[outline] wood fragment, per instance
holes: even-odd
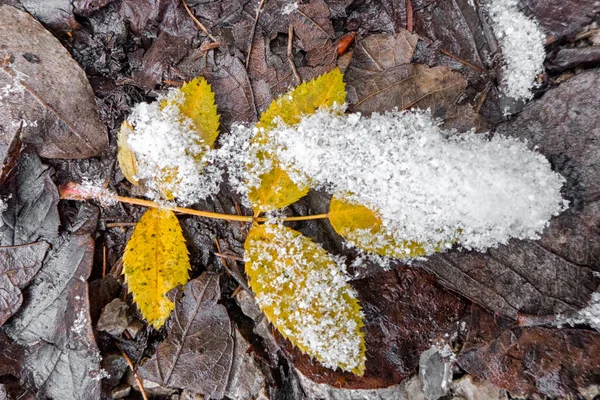
[[[251,54],[253,45],[253,42],[255,34],[256,28],[259,18],[264,2],[264,0],[260,0],[257,11],[256,15],[251,31],[247,56],[245,66],[247,70],[248,68]]]
[[[218,42],[209,32],[204,26],[193,14],[186,3],[185,0],[182,0],[182,3],[187,12],[199,29],[203,31],[212,41],[217,43],[218,45]]]
[[[414,18],[413,13],[413,9],[412,0],[406,0],[406,22],[407,30],[411,33],[413,32],[413,28],[414,24],[413,20]]]
[[[287,57],[291,68],[294,74],[297,84],[298,85],[302,84],[302,80],[296,68],[293,58],[293,26],[294,25],[290,24],[288,30],[288,34]]]

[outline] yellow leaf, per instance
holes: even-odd
[[[128,136],[133,132],[133,128],[129,122],[126,119],[122,124],[119,132],[117,141],[118,145],[118,154],[117,156],[120,168],[123,174],[128,181],[135,185],[139,185],[139,181],[135,177],[137,170],[137,163],[135,155],[127,143]]]
[[[132,235],[126,247],[123,258],[123,271],[129,290],[133,295],[134,301],[145,319],[157,329],[161,327],[168,318],[174,307],[173,302],[166,297],[166,293],[179,285],[183,285],[188,281],[190,265],[188,253],[179,222],[174,213],[169,210],[150,208],[144,214],[136,226]]]
[[[215,96],[210,86],[204,77],[198,77],[188,82],[183,84],[179,90],[183,96],[183,101],[169,100],[164,100],[161,104],[161,110],[168,104],[176,104],[183,116],[188,118],[192,121],[194,130],[200,134],[201,144],[214,148],[214,144],[218,136],[220,121],[215,102]],[[172,191],[168,189],[177,175],[177,169],[170,171],[165,171],[165,177],[162,182],[158,182],[165,199],[170,200],[174,198]],[[195,155],[195,159],[200,161],[204,155],[203,150]]]
[[[290,126],[300,123],[302,116],[312,114],[318,109],[331,107],[335,103],[342,105],[345,101],[346,95],[343,74],[337,68],[332,71],[303,84],[274,100],[263,114],[257,125],[259,131],[253,140],[253,144],[263,144],[268,140],[265,133],[276,127],[279,120]],[[298,187],[290,178],[286,171],[279,167],[277,160],[273,159],[274,163],[273,169],[269,172],[260,176],[261,184],[250,191],[249,197],[256,213],[278,209],[288,206],[308,193],[309,187]],[[272,156],[264,152],[259,152],[258,158],[272,158]],[[247,168],[252,168],[254,164],[250,163]]]
[[[428,254],[423,243],[411,241],[398,241],[391,232],[384,227],[380,218],[368,208],[361,205],[350,203],[339,199],[334,196],[330,202],[329,219],[331,224],[337,233],[361,249],[365,251],[383,256],[401,259],[420,257]],[[445,244],[436,244],[435,251],[439,251],[443,250]]]
[[[198,77],[189,82],[185,83],[180,90],[184,96],[184,101],[178,104],[181,113],[185,116],[192,120],[197,131],[200,132],[205,145],[213,148],[219,132],[219,116],[215,102],[215,96],[210,86],[204,77]]]
[[[269,320],[283,336],[305,353],[315,358],[323,365],[330,368],[340,368],[358,375],[363,375],[365,367],[365,349],[362,315],[358,301],[352,289],[347,283],[342,269],[327,252],[311,240],[298,232],[286,227],[274,225],[254,225],[249,232],[245,245],[246,270],[252,290],[261,309]]]

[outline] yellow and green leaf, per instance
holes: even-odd
[[[253,140],[253,144],[263,144],[268,140],[266,133],[276,127],[279,121],[287,125],[292,126],[300,122],[302,116],[312,114],[319,109],[331,107],[335,104],[342,105],[346,98],[345,85],[343,81],[343,75],[340,70],[336,68],[330,72],[304,83],[273,101],[268,108],[262,115],[260,120],[257,124],[258,132]],[[254,209],[258,213],[283,208],[293,203],[305,195],[309,188],[296,185],[289,176],[287,172],[280,167],[278,161],[274,159],[274,168],[269,172],[260,176],[261,184],[250,191],[249,197]],[[261,159],[274,157],[266,152],[260,152],[257,157]],[[253,169],[253,162],[247,166]]]
[[[355,204],[339,199],[334,196],[330,203],[330,209],[328,214],[330,222],[336,232],[359,248],[365,251],[383,256],[401,259],[410,258],[414,258],[424,256],[428,253],[423,243],[407,240],[400,241],[390,232],[383,226],[381,218],[368,208],[359,204]],[[437,243],[434,249],[436,251],[443,251],[446,243]]]
[[[133,295],[134,300],[143,317],[158,330],[165,322],[174,308],[173,302],[167,298],[166,293],[179,285],[183,285],[188,281],[190,265],[188,252],[179,222],[174,213],[170,210],[150,208],[144,214],[136,226],[123,254],[123,272],[129,290]]]
[[[326,367],[350,371],[357,375],[363,375],[365,367],[365,349],[362,315],[359,303],[352,289],[345,280],[343,270],[327,252],[317,244],[300,233],[284,226],[272,225],[254,225],[249,232],[245,245],[246,270],[251,288],[262,311],[279,332],[303,352],[314,358]]]
[[[130,148],[127,142],[129,135],[133,132],[133,128],[129,122],[126,119],[122,124],[117,138],[118,150],[117,158],[121,170],[126,179],[134,185],[139,185],[139,181],[136,177],[137,171],[137,161],[134,153]]]

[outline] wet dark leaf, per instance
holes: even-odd
[[[552,69],[560,71],[577,67],[586,67],[598,65],[600,62],[600,46],[590,46],[588,47],[563,48],[558,51],[555,58],[548,67]]]
[[[600,334],[589,331],[568,329],[551,329],[539,328],[516,328],[506,331],[497,339],[486,345],[461,354],[458,359],[459,365],[474,376],[484,379],[515,394],[523,394],[536,392],[551,397],[564,397],[581,387],[600,382]]]
[[[20,377],[21,366],[24,353],[24,348],[17,343],[2,331],[0,331],[0,377],[4,375],[11,375],[14,377]],[[2,399],[1,395],[0,399]]]
[[[28,14],[6,5],[0,7],[0,52],[2,63],[0,67],[0,87],[11,87],[13,92],[3,96],[3,111],[0,115],[0,154],[4,154],[17,128],[23,121],[22,138],[24,143],[31,143],[42,157],[51,158],[84,158],[96,155],[108,145],[107,129],[99,119],[93,92],[83,71],[57,39]]]
[[[439,286],[431,276],[417,269],[398,267],[397,269],[353,282],[352,286],[357,290],[359,300],[365,314],[365,337],[367,349],[366,374],[360,378],[350,373],[334,372],[317,364],[294,348],[277,333],[276,336],[287,356],[302,374],[317,383],[327,383],[336,387],[366,389],[387,387],[401,382],[416,373],[421,352],[429,348],[433,340],[446,334],[450,335],[458,330],[458,323],[467,313],[469,303]]]
[[[600,2],[597,0],[521,0],[520,2],[526,12],[540,23],[545,32],[558,38],[574,33],[578,29],[591,21],[600,10]]]
[[[66,30],[77,26],[77,23],[73,15],[73,6],[71,0],[46,0],[42,1],[36,0],[20,0],[20,2],[27,12],[33,15],[37,20],[41,22],[46,26],[56,31]]]
[[[567,179],[562,193],[570,203],[570,209],[553,219],[539,241],[512,241],[506,246],[500,246],[485,253],[452,252],[433,256],[422,265],[437,274],[443,284],[500,315],[515,319],[518,312],[537,315],[554,314],[575,310],[584,307],[598,283],[592,272],[600,270],[600,180],[600,158],[599,117],[600,99],[589,92],[600,86],[600,70],[592,70],[573,77],[532,103],[515,119],[499,127],[498,133],[525,139],[551,162],[553,168]]]
[[[40,242],[28,245],[5,247],[0,247],[0,327],[20,308],[23,301],[23,297],[20,291],[30,282],[40,269],[47,250],[49,246],[46,242]]]
[[[97,331],[104,331],[113,336],[119,337],[128,326],[132,318],[129,311],[129,306],[123,300],[116,298],[104,307],[96,326]]]
[[[2,223],[0,227],[0,243],[5,246],[28,244],[36,241],[41,238],[52,239],[58,235],[58,229],[60,222],[57,207],[59,194],[51,178],[51,170],[42,164],[39,158],[32,148],[24,150],[4,185],[0,189],[0,194],[7,204],[7,208],[2,214]]]
[[[332,39],[335,35],[331,21],[329,9],[323,0],[313,0],[307,4],[300,4],[297,11],[290,13],[289,19],[294,28],[294,35],[300,40],[299,47],[306,52],[305,65],[311,67],[320,66],[328,70],[333,68],[337,55]],[[302,78],[305,80],[310,80],[316,76]]]
[[[98,399],[100,395],[100,384],[99,355],[90,321],[87,279],[91,271],[94,246],[91,236],[78,236],[64,235],[55,240],[42,268],[26,290],[26,302],[19,312],[4,327],[7,333],[20,344],[27,345],[22,368],[22,375],[30,385],[38,390],[38,396],[59,399]]]
[[[183,388],[218,399],[223,397],[231,368],[234,347],[232,325],[225,307],[216,303],[220,299],[219,276],[211,273],[206,273],[186,284],[182,298],[177,299],[175,309],[171,317],[171,324],[166,341],[160,344],[154,356],[140,368],[140,374],[145,378],[169,387]],[[182,296],[180,289],[176,289],[173,298]]]

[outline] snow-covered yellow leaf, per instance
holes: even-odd
[[[133,127],[126,119],[122,124],[119,132],[117,141],[118,145],[118,152],[117,156],[120,168],[123,174],[128,181],[135,185],[139,184],[137,177],[136,179],[137,167],[137,163],[135,155],[128,145],[127,140],[129,136],[133,131]]]
[[[145,319],[158,330],[168,318],[174,307],[173,303],[166,297],[166,293],[179,285],[183,285],[188,281],[190,265],[188,252],[179,222],[174,213],[170,210],[150,208],[144,214],[136,226],[132,235],[126,247],[123,258],[123,271],[129,290],[133,295],[134,301]]]
[[[293,344],[328,368],[336,368],[362,375],[365,368],[365,348],[361,310],[354,292],[347,282],[343,269],[327,252],[314,242],[298,232],[286,227],[275,225],[254,225],[249,232],[245,245],[246,270],[251,288],[261,309],[272,324]]]
[[[287,125],[292,126],[298,123],[304,115],[312,114],[318,109],[331,107],[335,104],[342,105],[345,101],[346,95],[343,75],[340,70],[336,68],[330,72],[302,84],[296,88],[274,100],[263,114],[257,125],[259,131],[253,140],[253,144],[264,144],[268,139],[265,133],[276,127],[279,121]],[[309,187],[299,187],[290,178],[286,171],[281,168],[273,155],[266,152],[260,152],[257,157],[273,159],[274,165],[270,172],[260,176],[261,185],[250,190],[249,196],[255,212],[260,212],[279,209],[294,203],[308,192]],[[252,168],[254,163],[249,163],[248,168]]]
[[[334,196],[330,202],[329,219],[331,224],[338,234],[359,248],[365,251],[383,256],[402,259],[419,257],[428,254],[422,243],[406,240],[399,240],[383,226],[381,219],[372,211],[367,207],[342,200]],[[435,251],[441,251],[445,246],[441,244],[436,244]]]

